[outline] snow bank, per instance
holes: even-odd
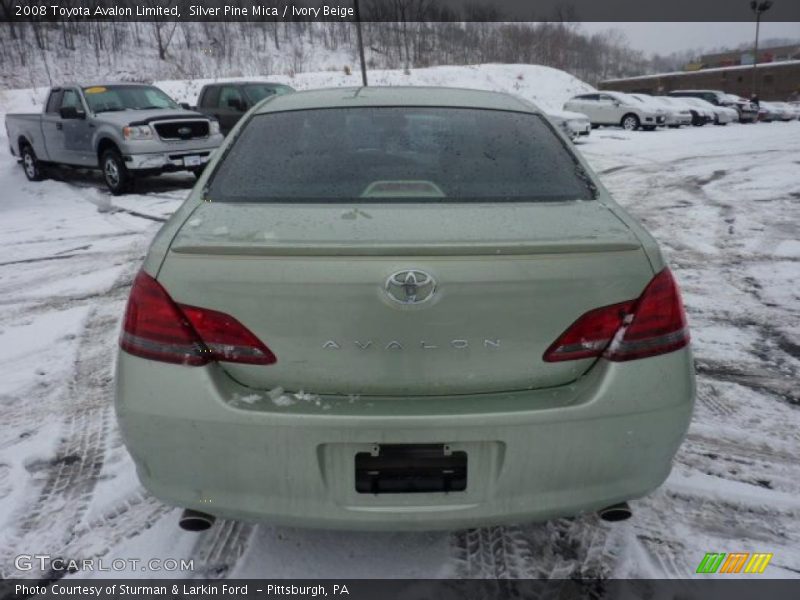
[[[533,102],[548,112],[560,110],[566,100],[577,94],[592,92],[594,88],[564,71],[539,65],[515,64],[484,64],[465,66],[444,66],[410,70],[407,75],[403,70],[368,70],[368,81],[370,85],[379,86],[389,85],[434,86],[460,87],[505,92],[517,95]],[[257,80],[261,79],[287,84],[299,90],[332,87],[361,86],[361,73],[356,69],[348,76],[342,71],[333,71],[302,73],[292,77],[284,75],[247,78]],[[179,101],[194,103],[201,87],[207,83],[235,79],[215,79],[158,81],[154,83]]]

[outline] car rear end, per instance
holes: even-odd
[[[581,137],[589,136],[591,132],[591,123],[589,117],[584,114],[570,111],[551,111],[547,115],[573,142]]]
[[[759,107],[755,104],[744,98],[731,94],[725,94],[723,102],[725,106],[729,106],[737,110],[739,117],[739,122],[744,123],[755,123],[759,118]]]
[[[507,96],[466,90],[372,89],[301,92],[271,101],[237,127],[188,200],[157,237],[132,291],[121,334],[116,404],[123,435],[144,485],[164,502],[221,516],[307,526],[355,529],[437,529],[545,519],[595,509],[646,494],[663,482],[688,425],[694,396],[694,379],[686,323],[678,290],[652,239],[613,202],[583,162],[532,106]],[[264,146],[265,131],[286,143]]]
[[[666,108],[665,123],[666,127],[677,127],[691,125],[692,119],[691,112],[687,109],[676,108]]]

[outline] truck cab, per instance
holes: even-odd
[[[289,93],[295,91],[291,86],[277,83],[252,81],[207,84],[201,89],[197,103],[197,110],[218,120],[222,133],[226,135],[246,112],[256,104],[267,97]]]

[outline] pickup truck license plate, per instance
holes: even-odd
[[[185,166],[197,166],[202,164],[202,158],[199,156],[185,156],[183,160]]]

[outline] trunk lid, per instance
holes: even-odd
[[[546,364],[541,356],[558,335],[587,310],[637,297],[653,275],[638,238],[607,208],[598,201],[581,202],[466,204],[245,204],[203,203],[189,218],[174,239],[157,278],[177,302],[228,312],[258,336],[277,355],[277,365],[259,366],[220,363],[230,376],[246,385],[261,389],[282,388],[324,394],[410,395],[468,394],[550,387],[572,382],[591,366],[592,360]],[[406,303],[416,290],[418,303]]]

